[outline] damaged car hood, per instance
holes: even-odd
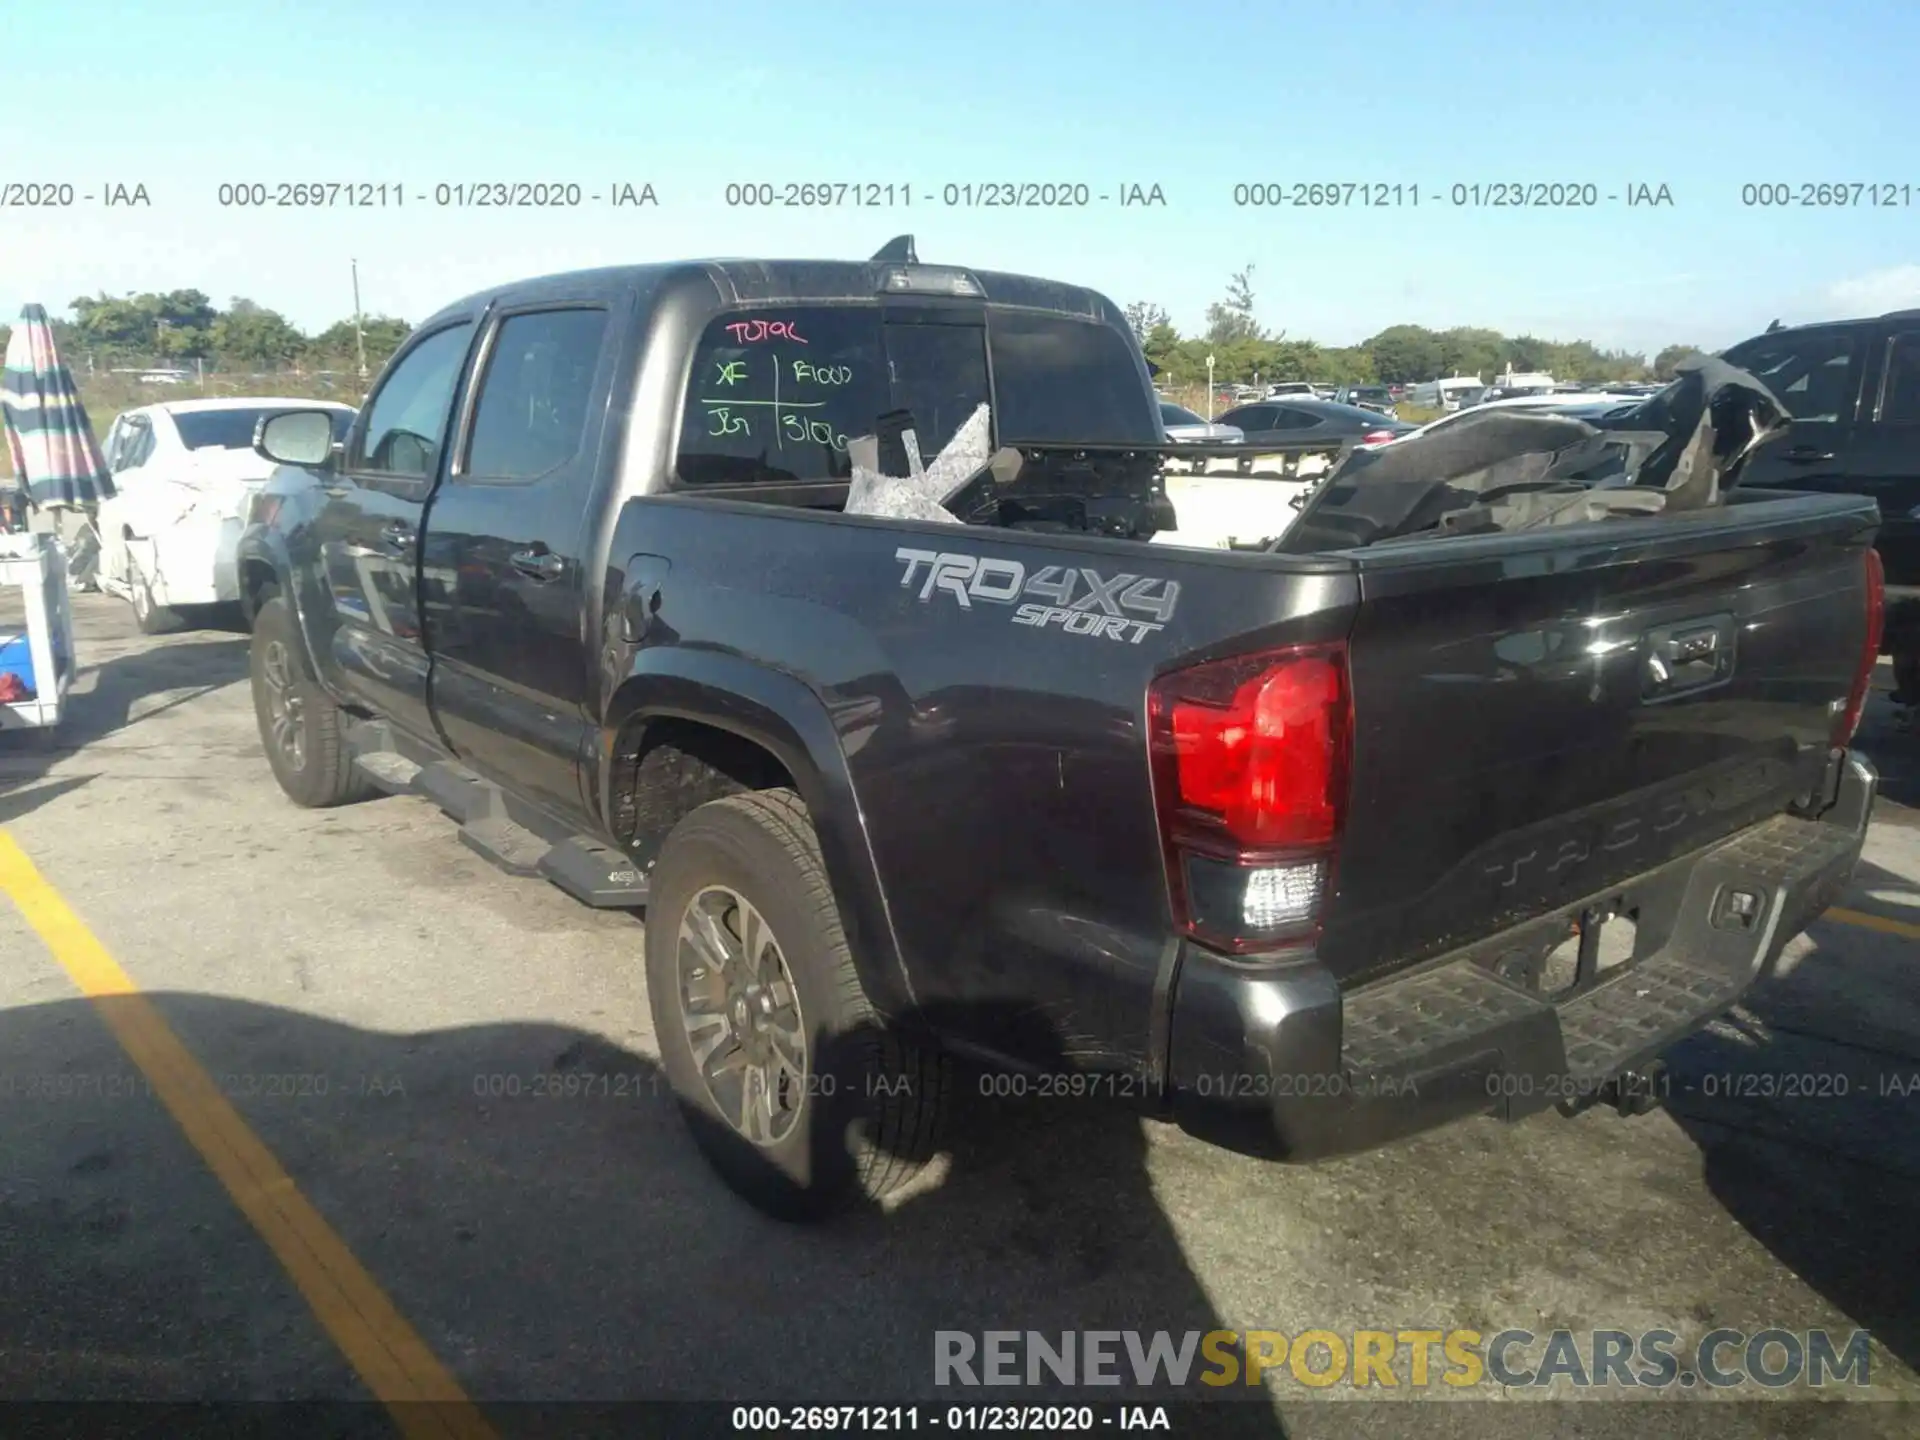
[[[1285,553],[1304,553],[1440,535],[1489,533],[1701,509],[1718,505],[1753,451],[1784,436],[1791,419],[1777,398],[1753,375],[1714,358],[1696,358],[1680,365],[1675,383],[1630,412],[1592,423],[1564,416],[1495,410],[1377,450],[1355,452],[1306,498],[1299,520],[1270,548]]]

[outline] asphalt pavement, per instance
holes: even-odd
[[[635,915],[586,910],[543,882],[505,877],[458,843],[451,823],[424,801],[396,797],[317,814],[284,801],[262,760],[246,680],[246,637],[214,630],[142,639],[121,603],[74,597],[83,677],[52,746],[0,737],[0,1127],[0,1399],[446,1401],[427,1433],[515,1433],[524,1402],[684,1400],[986,1403],[1010,1396],[934,1385],[936,1331],[1480,1330],[1871,1331],[1871,1385],[1665,1389],[1653,1429],[1640,1395],[1599,1389],[1542,1411],[1516,1386],[1319,1388],[1280,1367],[1206,1422],[1205,1433],[1328,1435],[1400,1433],[1912,1435],[1920,1396],[1920,975],[1920,738],[1878,693],[1860,743],[1883,769],[1886,790],[1854,889],[1738,1013],[1674,1051],[1675,1099],[1652,1115],[1470,1121],[1389,1149],[1304,1169],[1262,1165],[1096,1103],[995,1098],[966,1083],[948,1158],[929,1184],[894,1207],[808,1230],[764,1220],[723,1189],[687,1141],[656,1067]]]

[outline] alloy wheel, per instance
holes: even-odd
[[[787,1137],[797,1123],[808,1091],[808,1047],[799,998],[779,940],[757,908],[735,889],[718,885],[705,887],[690,900],[680,918],[676,943],[681,1017],[696,1065],[711,1101],[736,1132],[758,1147],[773,1146]]]
[[[270,741],[294,772],[304,769],[305,751],[304,716],[304,698],[296,690],[297,673],[286,645],[278,638],[266,642],[262,657],[262,674],[268,702]]]

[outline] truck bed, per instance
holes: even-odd
[[[1165,848],[1147,772],[1147,689],[1158,677],[1213,657],[1309,644],[1346,647],[1354,718],[1350,796],[1313,958],[1343,985],[1379,977],[1524,922],[1569,900],[1780,815],[1821,783],[1833,720],[1856,670],[1872,506],[1843,497],[1781,498],[1665,517],[1305,556],[1194,550],[1091,537],[877,520],[736,499],[662,497],[629,502],[613,550],[674,556],[657,615],[680,654],[732,650],[748,635],[818,697],[844,748],[859,842],[890,878],[873,924],[897,959],[900,1006],[1019,1002],[1078,1065],[1137,1071],[1154,1063],[1156,999],[1172,962]],[[1665,697],[1647,692],[1648,648],[1711,625],[1727,672]],[[1020,1053],[1019,1036],[971,1037],[999,1053]]]

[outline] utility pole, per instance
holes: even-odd
[[[357,275],[357,258],[350,261],[352,268],[355,328],[359,378],[363,381],[367,378],[367,366],[365,356],[363,326]]]

